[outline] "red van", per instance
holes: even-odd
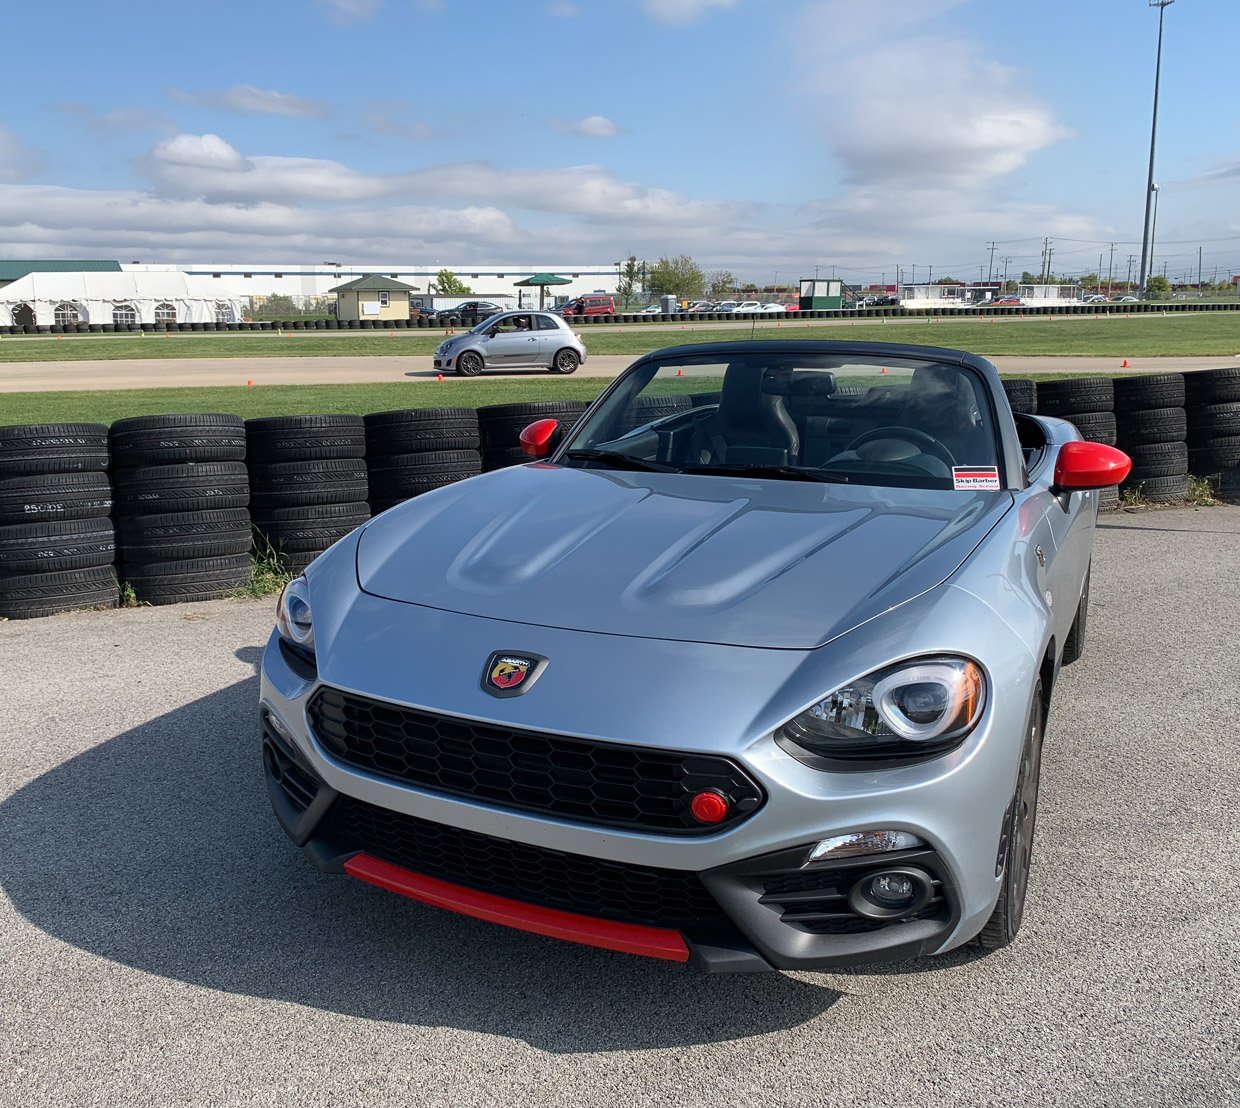
[[[579,297],[567,303],[557,310],[562,316],[611,315],[616,314],[616,307],[614,297],[603,295],[591,295]]]

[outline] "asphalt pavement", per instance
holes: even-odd
[[[972,952],[849,973],[703,977],[641,959],[574,947],[439,912],[343,877],[319,876],[277,828],[263,790],[255,726],[256,665],[273,616],[271,601],[228,601],[0,623],[0,889],[0,1105],[503,1105],[1222,1105],[1240,1102],[1236,887],[1240,850],[1236,723],[1240,710],[1235,628],[1240,625],[1240,507],[1107,514],[1097,538],[1087,652],[1057,686],[1049,727],[1029,910],[1017,944],[987,957]]]

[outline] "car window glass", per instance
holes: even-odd
[[[559,329],[555,320],[550,317],[543,315],[539,315],[535,317],[538,329],[546,331],[554,331]]]
[[[987,387],[981,377],[966,367],[921,360],[890,358],[881,362],[859,355],[755,352],[691,355],[645,364],[617,385],[566,444],[566,449],[615,451],[686,470],[749,467],[783,468],[850,483],[950,489],[991,490],[1000,488],[1003,476]]]

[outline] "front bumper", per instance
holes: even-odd
[[[968,817],[983,831],[980,843],[956,843],[938,810],[910,790],[906,798],[812,806],[813,816],[794,818],[777,838],[763,824],[771,806],[804,807],[806,799],[788,791],[801,776],[823,776],[776,752],[783,781],[761,766],[768,804],[732,830],[689,840],[589,826],[425,792],[343,764],[316,738],[305,708],[321,684],[316,674],[284,649],[274,634],[264,657],[260,721],[268,794],[281,826],[321,870],[349,874],[428,903],[559,938],[661,958],[682,943],[682,960],[707,971],[814,970],[913,958],[949,949],[973,936],[990,914],[998,888],[994,868],[1003,805],[992,815],[980,799]],[[895,922],[870,922],[847,909],[847,893],[855,881],[881,868],[912,865],[931,876],[935,898],[912,918]],[[881,826],[913,831],[929,845],[922,849],[847,859],[809,870],[803,864],[812,843],[834,834]],[[970,792],[967,764],[937,783],[951,796]],[[528,926],[529,910],[572,917]],[[365,871],[377,861],[397,878],[373,881]],[[437,898],[418,894],[428,880],[451,891]],[[608,926],[630,933],[621,944],[608,940]],[[477,894],[494,899],[488,914],[471,901]]]

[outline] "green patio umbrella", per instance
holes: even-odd
[[[514,283],[517,287],[540,287],[540,309],[545,304],[545,290],[547,286],[571,284],[571,280],[548,273],[538,273]]]

